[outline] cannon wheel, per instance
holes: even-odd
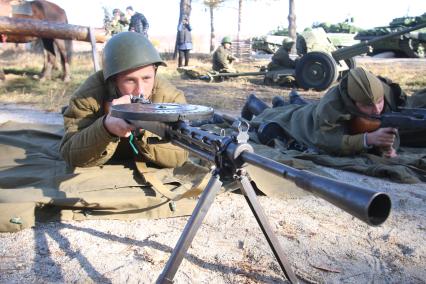
[[[331,56],[326,53],[317,51],[308,53],[301,58],[297,63],[295,72],[296,74],[296,80],[299,87],[306,89],[314,89],[320,91],[327,89],[337,78],[338,75],[335,61]]]

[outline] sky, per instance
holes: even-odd
[[[417,16],[426,12],[426,0],[295,0],[297,30],[301,31],[315,22],[339,23],[348,17],[354,17],[355,25],[362,28],[369,28],[387,25],[394,17],[411,16]],[[135,1],[111,0],[50,0],[63,8],[66,12],[70,24],[98,27],[102,26],[104,14],[102,7],[105,7],[111,11],[115,8],[119,8],[123,10],[130,5],[137,11],[145,15],[150,25],[149,33],[150,37],[175,36],[179,13],[179,0],[139,0]],[[287,0],[243,0],[243,12],[241,33],[243,37],[248,37],[264,35],[280,26],[289,27],[287,18],[289,9]],[[218,39],[226,35],[233,36],[237,35],[238,0],[227,0],[222,6],[215,11],[215,29]],[[209,11],[202,0],[193,0],[191,17],[192,35],[206,35],[207,40],[210,33],[210,16]]]

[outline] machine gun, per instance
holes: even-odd
[[[293,168],[254,153],[253,149],[248,142],[248,123],[237,120],[233,123],[234,133],[229,136],[215,134],[190,125],[188,121],[208,119],[213,115],[213,109],[207,107],[192,105],[166,104],[136,104],[115,105],[111,107],[111,115],[128,121],[137,127],[151,132],[162,138],[156,142],[170,142],[182,148],[215,165],[212,175],[178,241],[162,273],[156,283],[171,283],[182,261],[185,254],[197,232],[222,185],[224,179],[231,179],[237,182],[276,258],[283,272],[288,280],[293,283],[298,282],[276,236],[273,232],[251,184],[249,175],[244,168],[246,164],[254,165],[283,178],[291,180],[299,187],[326,200],[370,225],[375,226],[382,224],[390,214],[391,202],[389,196],[385,193],[344,183],[314,174],[310,172]]]

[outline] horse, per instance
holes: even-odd
[[[0,0],[0,16],[6,16],[16,18],[26,18],[53,22],[62,23],[68,23],[67,17],[65,12],[62,8],[55,4],[44,0],[37,0],[28,2],[21,0]],[[55,48],[60,56],[60,59],[63,71],[62,79],[66,82],[70,82],[70,65],[72,53],[72,40],[41,38],[44,50],[44,65],[41,73],[40,80],[51,79],[51,72],[53,67],[56,66],[56,55]],[[37,38],[23,35],[6,35],[2,34],[0,38],[3,42],[23,43],[35,40]]]

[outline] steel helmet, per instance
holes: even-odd
[[[282,42],[282,45],[288,47],[292,47],[295,42],[292,38],[289,38],[285,37]]]
[[[150,41],[142,34],[134,32],[122,32],[113,36],[107,43],[103,51],[103,73],[105,81],[111,77],[121,72],[128,70],[153,64],[167,66],[161,58],[159,54]]]
[[[225,36],[225,38],[224,36],[221,42],[221,44],[223,44],[227,43],[232,44],[231,38],[229,36]]]

